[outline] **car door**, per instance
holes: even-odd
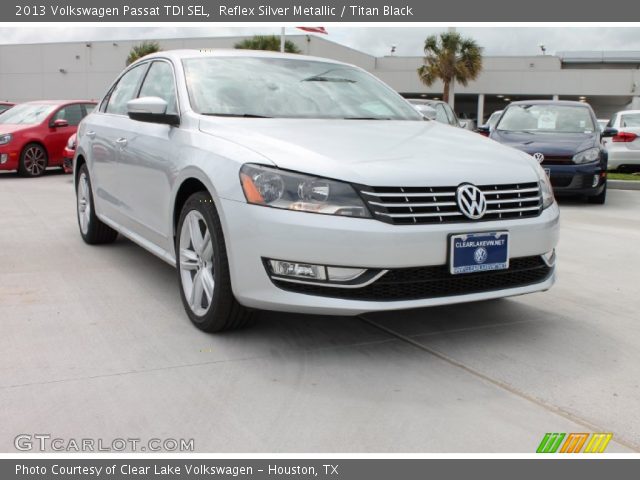
[[[117,166],[123,143],[118,141],[126,136],[131,128],[131,121],[127,115],[126,105],[128,101],[136,97],[143,77],[148,67],[148,63],[143,63],[126,71],[112,87],[101,103],[98,111],[88,117],[83,126],[84,148],[90,152],[91,161],[89,165],[96,207],[96,211],[123,227],[127,217],[124,213],[127,209],[119,195],[119,190],[122,174]]]
[[[171,178],[174,173],[171,161],[175,154],[176,148],[175,136],[177,128],[169,125],[145,122],[128,119],[128,129],[122,134],[125,142],[120,151],[119,163],[118,167],[120,180],[118,194],[126,208],[125,212],[132,227],[150,241],[166,250],[172,248],[172,232],[168,230],[170,211]],[[141,86],[138,97],[160,97],[168,103],[167,114],[179,114],[177,102],[174,70],[171,64],[164,60],[156,60],[151,63]]]
[[[75,133],[80,122],[84,116],[84,110],[81,104],[68,104],[55,111],[49,120],[47,136],[45,140],[48,156],[49,166],[56,166],[62,164],[63,156],[63,151],[69,138]],[[55,127],[56,120],[64,120],[68,124],[65,126]]]

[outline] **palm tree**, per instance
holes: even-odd
[[[280,51],[280,38],[274,35],[256,35],[251,38],[242,41],[235,44],[233,48],[240,49],[261,50]],[[301,53],[301,51],[292,41],[286,40],[285,43],[285,52],[290,53]]]
[[[154,41],[145,41],[140,44],[132,47],[127,58],[126,63],[127,66],[139,59],[147,55],[161,51],[159,43]]]
[[[443,100],[448,103],[450,86],[454,80],[465,86],[471,81],[477,78],[482,69],[482,48],[473,39],[463,38],[458,32],[447,32],[439,34],[439,38],[435,35],[431,35],[425,40],[424,49],[424,64],[418,68],[417,72],[420,79],[426,86],[431,86],[438,78],[444,83]]]

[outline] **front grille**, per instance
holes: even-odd
[[[463,215],[456,202],[457,187],[360,187],[359,192],[367,203],[375,218],[384,222],[401,225],[414,224],[430,224],[474,221]],[[487,211],[480,221],[521,218],[538,216],[542,209],[542,204],[539,185],[536,181],[531,183],[478,186],[487,199]]]
[[[570,157],[564,156],[545,156],[545,157],[542,163],[543,166],[548,165],[566,165],[573,164],[573,157],[569,156]]]
[[[511,259],[509,269],[504,270],[455,275],[451,275],[447,265],[409,268],[391,270],[373,283],[364,287],[355,289],[337,288],[316,285],[292,283],[272,279],[275,285],[285,290],[305,294],[351,300],[372,301],[395,301],[425,299],[484,292],[519,287],[542,282],[550,275],[551,270],[539,255]]]

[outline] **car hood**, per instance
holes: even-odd
[[[270,119],[203,117],[200,122],[201,131],[245,147],[261,155],[276,167],[373,186],[448,186],[468,182],[477,184],[537,182],[536,163],[530,156],[499,144],[478,134],[431,121],[380,121],[358,120]]]
[[[594,134],[574,133],[570,134],[556,133],[536,133],[512,132],[506,132],[495,130],[491,133],[491,138],[503,144],[516,148],[529,154],[541,153],[547,156],[565,156],[570,157],[580,152],[598,145],[598,137]]]
[[[32,128],[34,125],[7,124],[6,124],[0,124],[0,135],[10,133],[15,133]]]

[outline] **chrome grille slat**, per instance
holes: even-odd
[[[455,199],[458,186],[418,187],[361,187],[359,191],[375,218],[383,222],[402,225],[450,223],[468,223],[495,220],[504,220],[534,217],[542,212],[542,196],[537,182],[515,184],[477,185],[485,196],[488,209],[480,220],[471,220],[462,214]]]

